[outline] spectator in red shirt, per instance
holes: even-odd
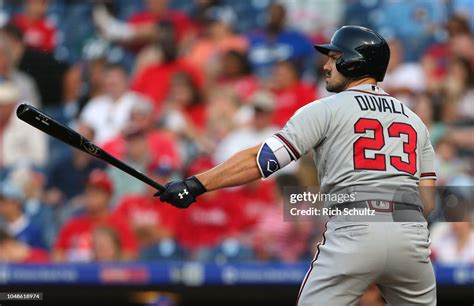
[[[234,192],[239,192],[243,198],[241,208],[243,214],[241,227],[242,231],[249,233],[253,230],[255,225],[262,214],[262,212],[273,206],[275,202],[275,183],[273,179],[262,181],[256,181],[249,184],[240,189],[239,189]]]
[[[39,248],[34,248],[23,242],[14,238],[10,235],[4,231],[0,231],[0,262],[13,263],[43,263],[49,261],[49,257],[48,253],[44,250]]]
[[[85,212],[83,215],[73,218],[63,226],[59,234],[54,248],[53,259],[57,261],[92,261],[94,256],[93,249],[93,232],[98,227],[107,226],[117,231],[120,239],[120,247],[123,249],[122,260],[127,260],[132,259],[136,256],[137,246],[135,238],[127,225],[109,213],[109,206],[113,191],[113,186],[106,173],[100,170],[95,170],[90,174],[86,188],[85,195]]]
[[[140,247],[148,246],[164,239],[173,237],[176,224],[176,210],[160,203],[157,199],[149,196],[157,190],[147,185],[147,191],[143,194],[127,194],[120,200],[113,213],[116,218],[121,220],[126,223],[134,232]],[[174,170],[166,164],[161,164],[158,162],[153,162],[148,167],[147,172],[150,177],[159,182],[163,183],[169,180]]]
[[[198,204],[188,209],[180,211],[177,214],[179,224],[176,228],[176,235],[178,242],[188,250],[193,258],[204,260],[208,259],[212,251],[222,242],[229,237],[237,238],[242,224],[242,216],[241,207],[243,198],[240,193],[230,190],[224,190],[210,193],[198,200]],[[207,157],[200,157],[188,168],[187,173],[197,173],[199,169],[207,169],[207,167],[212,166],[212,161]]]
[[[114,216],[126,223],[133,231],[137,239],[140,249],[140,259],[146,260],[163,259],[178,259],[183,258],[186,253],[182,247],[177,242],[175,238],[175,231],[181,219],[182,211],[178,210],[168,205],[164,205],[157,199],[150,196],[156,191],[153,187],[146,185],[146,192],[143,194],[127,194],[122,198],[114,211]],[[168,181],[174,173],[174,169],[170,167],[170,164],[162,161],[156,160],[149,165],[147,171],[149,177],[163,184]]]
[[[181,41],[188,33],[191,28],[191,22],[188,16],[179,11],[169,9],[168,4],[169,0],[145,0],[146,9],[131,16],[128,23],[139,29],[137,30],[143,33],[150,32],[150,41],[153,41],[153,31],[156,27],[156,25],[162,21],[167,21],[173,24],[173,25],[176,30],[176,34],[178,41]],[[144,35],[143,39],[146,40],[146,36]]]
[[[304,83],[300,79],[297,66],[290,61],[282,61],[277,64],[274,69],[272,85],[272,90],[276,97],[275,114],[274,112],[273,123],[278,126],[282,127],[299,108],[316,99],[316,90],[314,87]]]
[[[126,222],[133,231],[140,247],[144,247],[166,238],[172,238],[175,224],[175,219],[167,206],[158,203],[148,195],[128,194],[122,198],[114,212],[114,216],[125,223]]]
[[[132,83],[132,89],[145,95],[154,101],[155,108],[155,112],[158,116],[163,110],[163,103],[166,97],[168,96],[172,78],[177,72],[184,72],[189,74],[192,78],[194,83],[200,88],[203,84],[203,77],[200,71],[184,60],[178,59],[175,29],[173,24],[163,22],[159,24],[158,45],[162,53],[162,58],[160,61],[140,69]]]
[[[155,117],[153,113],[153,105],[146,101],[136,101],[132,107],[128,121],[129,121],[129,126],[135,129],[144,131],[146,139],[147,139],[149,155],[152,156],[154,161],[157,160],[163,163],[168,163],[171,168],[178,169],[181,167],[181,161],[179,149],[173,136],[169,133],[155,127]],[[124,131],[121,131],[120,135],[103,145],[103,149],[118,159],[123,159],[126,152],[126,141]]]
[[[49,0],[26,0],[23,14],[16,15],[13,19],[13,23],[21,29],[24,33],[24,38],[27,46],[41,51],[47,53],[53,53],[56,46],[56,30],[53,24],[48,21],[45,16],[49,5]]]
[[[234,90],[239,96],[239,97],[244,103],[249,101],[250,97],[255,93],[259,86],[258,80],[254,74],[252,74],[252,68],[247,58],[247,54],[232,50],[224,54],[221,60],[221,65],[217,80],[218,85],[223,86],[228,86]]]
[[[240,197],[239,194],[227,191],[211,193],[199,200],[197,205],[187,210],[185,210],[179,221],[180,225],[177,229],[177,240],[192,253],[195,258],[202,259],[206,259],[206,253],[211,249],[215,247],[225,239],[231,237],[237,237],[239,230],[241,212],[238,206]]]
[[[172,78],[168,97],[166,103],[166,112],[163,116],[165,121],[165,127],[178,134],[187,138],[195,140],[197,139],[204,129],[206,124],[206,106],[202,100],[203,96],[199,88],[193,81],[191,76],[184,72],[177,72]]]

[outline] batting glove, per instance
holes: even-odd
[[[166,202],[178,208],[186,208],[195,202],[197,197],[207,191],[207,190],[198,179],[194,175],[184,180],[170,182],[165,186],[165,190],[156,192],[153,196],[159,196],[162,202]]]

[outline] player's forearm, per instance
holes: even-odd
[[[435,187],[436,185],[435,180],[428,179],[426,180],[421,180],[419,185],[420,189],[420,194],[423,206],[423,208],[424,216],[427,218],[435,207],[435,197],[436,199]]]
[[[206,188],[209,191],[227,187],[239,186],[261,178],[261,175],[256,162],[256,158],[260,145],[241,151],[233,156],[229,159],[221,164],[207,171],[196,176],[199,180]]]

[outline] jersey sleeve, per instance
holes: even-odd
[[[275,134],[276,138],[284,144],[291,156],[293,160],[299,159],[302,155],[306,154],[309,150],[321,142],[326,136],[328,132],[332,116],[330,108],[324,103],[319,101],[315,101],[299,109],[290,119],[283,128],[282,130]]]
[[[420,180],[429,179],[436,179],[436,174],[434,164],[435,153],[431,143],[428,130],[425,127],[425,141],[421,151],[420,166]]]

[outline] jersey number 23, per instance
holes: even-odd
[[[416,154],[417,144],[417,134],[414,128],[410,124],[399,122],[393,122],[387,129],[389,137],[400,138],[402,133],[407,136],[406,141],[403,141],[403,151],[408,157],[403,161],[401,156],[386,156],[386,154],[376,153],[373,158],[366,157],[365,150],[381,150],[385,145],[385,140],[383,131],[383,127],[380,121],[376,119],[365,118],[361,118],[354,124],[354,132],[357,134],[364,134],[368,131],[373,131],[374,138],[362,136],[355,141],[353,145],[354,159],[354,169],[359,170],[378,170],[383,171],[387,169],[387,159],[393,167],[399,171],[405,172],[414,175],[417,170],[417,158]]]

